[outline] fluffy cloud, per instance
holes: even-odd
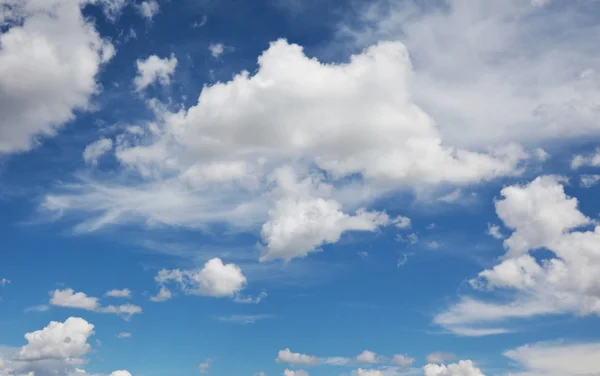
[[[16,351],[7,353],[11,355],[0,357],[0,375],[5,376],[55,376],[59,375],[78,376],[85,376],[90,375],[79,367],[88,361],[84,357],[91,351],[91,345],[87,342],[94,333],[94,325],[81,318],[71,317],[64,322],[51,322],[43,329],[25,334],[26,344]],[[109,376],[132,376],[128,371],[115,371]]]
[[[596,167],[600,166],[600,148],[595,153],[584,155],[578,155],[574,156],[571,162],[571,166],[573,169],[577,169],[581,167],[588,166]]]
[[[128,319],[137,314],[142,313],[142,308],[136,305],[129,304],[101,306],[98,298],[88,296],[82,292],[76,292],[70,288],[60,290],[55,290],[50,293],[51,297],[49,302],[51,306],[80,309],[102,313],[113,313]]]
[[[223,54],[225,50],[225,46],[221,43],[214,43],[209,45],[209,50],[211,54],[214,58],[218,58]]]
[[[306,371],[301,369],[297,370],[295,370],[285,369],[283,373],[284,376],[309,376],[309,373]]]
[[[106,297],[123,298],[131,298],[132,294],[131,290],[130,290],[126,288],[121,290],[115,289],[106,292],[105,295]]]
[[[168,270],[164,269],[159,272],[155,278],[156,282],[161,286],[168,283],[174,283],[178,285],[185,294],[218,297],[232,297],[244,288],[247,283],[246,277],[242,273],[240,268],[234,264],[224,264],[220,258],[213,258],[205,263],[202,269],[194,270]],[[167,300],[167,296],[170,297],[170,291],[167,295],[166,290],[161,293],[153,301]]]
[[[289,348],[279,351],[276,361],[280,363],[286,363],[294,365],[317,365],[320,361],[318,357],[308,355],[299,353],[295,353],[291,352]]]
[[[27,151],[36,145],[41,137],[53,136],[66,123],[72,120],[75,112],[89,109],[90,98],[100,90],[96,78],[103,65],[111,59],[114,53],[114,47],[99,35],[92,21],[82,17],[81,8],[90,3],[106,6],[108,2],[97,2],[90,0],[50,0],[46,1],[24,0],[12,0],[7,3],[12,5],[11,12],[2,12],[0,22],[9,29],[0,34],[0,126],[0,154]]]
[[[508,319],[525,318],[535,316],[571,313],[579,315],[600,314],[600,227],[592,220],[579,211],[577,199],[569,196],[565,193],[561,178],[553,176],[542,176],[527,184],[507,187],[501,190],[502,199],[496,201],[496,211],[505,226],[514,230],[504,242],[507,253],[497,265],[480,273],[471,283],[474,288],[485,290],[502,289],[512,293],[512,300],[491,302],[465,298],[434,318],[435,322],[459,334],[476,335],[503,333],[507,329],[485,326]],[[530,254],[537,249],[548,249],[554,256],[539,261]]]
[[[368,350],[364,350],[363,352],[356,356],[356,361],[360,363],[366,363],[371,364],[380,363],[385,360],[380,356],[373,352]]]
[[[450,364],[446,365],[429,364],[424,367],[424,376],[485,376],[480,369],[476,368],[472,361],[468,360],[462,360],[457,363]]]
[[[170,84],[171,77],[174,73],[178,63],[177,58],[173,55],[169,58],[161,58],[155,55],[153,55],[145,59],[139,60],[136,61],[138,73],[134,80],[134,84],[137,91],[141,91],[145,89],[149,86],[157,82],[162,85],[165,86]]]
[[[508,141],[515,141],[538,144],[553,140],[578,139],[585,134],[594,137],[599,133],[600,74],[597,70],[600,54],[588,36],[600,32],[600,27],[594,18],[595,2],[581,1],[568,2],[558,11],[550,11],[534,4],[548,1],[534,1],[510,0],[497,2],[481,1],[474,2],[445,0],[422,6],[417,2],[399,2],[380,0],[364,3],[364,9],[353,10],[351,17],[360,17],[340,25],[338,34],[346,40],[350,36],[360,48],[379,40],[398,40],[405,44],[415,61],[419,62],[412,77],[414,101],[436,119],[443,139],[458,146],[482,147]],[[564,38],[557,39],[556,34],[568,31]]]
[[[432,118],[412,101],[412,66],[405,46],[398,42],[378,43],[351,57],[347,63],[323,64],[306,56],[300,46],[278,39],[259,57],[257,74],[242,72],[229,81],[204,87],[195,106],[173,112],[156,101],[149,101],[157,120],[138,128],[140,132],[119,134],[115,154],[125,176],[136,175],[141,179],[125,179],[139,183],[123,185],[123,179],[114,179],[115,174],[69,185],[45,197],[43,207],[53,212],[85,214],[88,219],[77,228],[91,231],[108,225],[136,222],[200,228],[223,223],[236,228],[257,230],[262,224],[266,250],[262,258],[286,258],[306,254],[322,244],[337,240],[345,230],[373,231],[383,220],[383,216],[367,211],[356,211],[382,193],[393,189],[445,183],[468,184],[520,173],[522,161],[528,156],[519,145],[509,144],[475,152],[445,143]],[[285,166],[293,170],[299,183],[312,179],[316,187],[330,186],[306,195],[281,195],[281,178],[270,178]],[[157,69],[150,69],[139,77],[141,88],[157,79]],[[291,217],[306,212],[319,221],[304,221],[294,230]],[[289,246],[291,255],[276,254]],[[315,166],[322,173],[315,180]],[[323,229],[314,224],[325,220]]]
[[[166,287],[165,286],[161,286],[158,293],[155,295],[150,297],[150,300],[154,302],[163,302],[168,300],[172,298],[172,294],[170,290]]]
[[[86,164],[97,165],[99,158],[103,155],[109,152],[113,148],[113,143],[111,139],[103,138],[86,146],[86,147],[83,153],[83,159]]]
[[[391,363],[396,366],[400,368],[407,368],[411,367],[414,363],[415,359],[406,355],[400,354],[395,354],[391,360]]]
[[[341,211],[341,206],[337,201],[318,198],[304,200],[286,199],[278,201],[275,206],[269,213],[269,220],[262,226],[261,235],[266,244],[261,257],[262,261],[280,258],[288,261],[295,257],[302,257],[324,244],[337,242],[345,231],[374,231],[380,226],[388,224],[390,220],[386,214],[377,212],[358,211],[353,215],[349,215]]]
[[[46,328],[30,333],[28,333],[24,336],[28,343],[22,347],[19,353],[19,359],[24,360],[65,359],[78,358],[86,354],[90,350],[90,345],[86,342],[93,333],[94,326],[83,319],[70,317],[64,323],[56,322],[51,322]]]
[[[574,375],[596,375],[600,367],[600,358],[597,356],[600,351],[600,343],[594,343],[575,344],[555,343],[536,343],[534,344],[522,346],[504,353],[505,356],[519,364],[523,371],[509,374],[512,376],[551,376]]]

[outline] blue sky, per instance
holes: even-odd
[[[158,375],[411,376],[580,376],[598,373],[600,294],[600,148],[600,99],[599,6],[591,1],[530,0],[485,1],[471,0],[411,1],[407,0],[331,1],[264,0],[251,2],[204,0],[0,0],[0,331],[0,376],[151,376]]]

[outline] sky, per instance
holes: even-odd
[[[255,0],[0,0],[0,376],[244,376],[591,376],[600,374],[600,83],[600,4],[593,0]]]

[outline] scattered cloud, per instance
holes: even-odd
[[[429,364],[424,367],[424,376],[485,376],[479,368],[475,367],[474,363],[470,360],[462,360],[456,363],[446,365],[442,364]]]
[[[132,294],[131,290],[130,290],[126,288],[124,289],[118,290],[120,289],[114,289],[106,292],[105,295],[106,297],[123,298],[127,298],[127,299],[131,298]]]
[[[203,373],[208,373],[210,367],[213,361],[212,359],[207,359],[207,360],[203,362],[199,365],[199,369],[200,373],[205,374]]]
[[[224,264],[222,260],[218,258],[213,258],[205,263],[203,269],[191,270],[179,270],[181,269],[168,270],[164,269],[159,272],[155,278],[156,282],[162,287],[167,284],[173,283],[179,287],[181,291],[188,295],[196,295],[216,297],[234,297],[246,286],[247,282],[246,278],[242,273],[240,268],[234,264]],[[168,290],[163,290],[162,298],[169,296]],[[160,291],[158,296],[162,296]]]
[[[109,152],[113,148],[113,143],[111,139],[106,138],[102,138],[86,146],[86,147],[83,153],[83,159],[86,164],[94,166],[97,165],[99,158]]]
[[[580,186],[584,188],[590,188],[600,182],[600,174],[586,174],[580,176]]]
[[[220,316],[216,318],[218,321],[228,323],[235,323],[244,325],[249,324],[253,324],[260,320],[268,319],[274,317],[274,315],[264,314],[255,314],[253,315],[238,315]]]
[[[155,55],[153,55],[145,59],[136,60],[137,68],[138,73],[134,80],[134,86],[138,92],[144,90],[149,86],[155,83],[165,86],[169,85],[171,81],[171,77],[174,73],[178,63],[177,58],[173,55],[169,58],[161,58]]]
[[[122,332],[117,335],[117,338],[121,339],[130,338],[132,337],[132,334],[128,332]]]
[[[309,376],[309,373],[306,371],[301,369],[295,370],[285,369],[283,373],[284,376]]]
[[[600,166],[600,149],[597,149],[594,153],[583,155],[577,155],[572,158],[571,165],[571,169],[578,169],[585,166],[597,167]]]
[[[155,15],[160,11],[160,7],[157,1],[155,0],[151,0],[149,1],[144,1],[137,5],[137,8],[139,12],[142,16],[148,20],[152,20]]]
[[[163,302],[171,299],[172,298],[172,294],[170,290],[166,287],[165,286],[161,286],[158,293],[155,295],[150,297],[149,299],[153,302]]]
[[[555,176],[541,176],[527,184],[506,187],[501,190],[501,198],[495,202],[497,214],[507,228],[513,229],[512,234],[503,241],[507,252],[499,264],[482,272],[469,282],[476,289],[491,292],[496,289],[512,292],[512,301],[483,301],[465,297],[446,311],[435,317],[435,322],[458,334],[470,335],[494,334],[508,332],[505,328],[485,326],[489,324],[498,324],[510,319],[521,319],[544,315],[571,314],[579,315],[600,314],[600,281],[596,272],[600,267],[595,251],[600,248],[600,227],[578,209],[578,200],[565,194],[563,183],[565,179]],[[539,262],[529,253],[540,248],[549,250],[555,256]]]
[[[486,233],[494,238],[499,240],[504,238],[504,236],[501,232],[500,230],[500,226],[493,224],[488,223],[488,228],[486,232]]]
[[[128,319],[137,314],[142,313],[142,308],[136,305],[130,304],[102,306],[99,301],[99,298],[87,296],[84,292],[76,292],[70,288],[61,290],[58,289],[50,292],[51,298],[49,302],[51,306],[66,308],[70,308],[79,309],[101,313],[113,313]]]

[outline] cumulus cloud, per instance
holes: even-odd
[[[360,363],[367,363],[371,364],[380,363],[384,361],[384,360],[385,359],[378,355],[374,352],[368,350],[364,350],[363,352],[356,356],[356,361]]]
[[[86,147],[83,153],[83,159],[86,164],[93,165],[97,165],[99,158],[110,151],[113,147],[113,143],[111,139],[106,138],[102,138],[86,146]]]
[[[76,228],[90,232],[109,225],[129,223],[160,224],[202,229],[215,224],[226,224],[237,229],[256,230],[263,226],[264,259],[299,257],[324,244],[337,241],[341,233],[351,230],[372,231],[383,222],[384,216],[367,210],[357,211],[382,193],[401,186],[406,188],[444,183],[456,185],[483,182],[502,176],[518,175],[528,154],[518,145],[506,144],[475,151],[446,144],[433,119],[413,102],[412,67],[406,47],[397,41],[378,43],[351,57],[347,63],[325,64],[306,56],[300,46],[278,39],[258,59],[259,67],[255,74],[241,72],[229,81],[207,86],[201,91],[196,105],[173,112],[156,101],[149,102],[157,117],[151,124],[140,126],[141,133],[119,135],[114,152],[120,167],[116,172],[135,179],[115,179],[115,173],[105,177],[83,178],[44,197],[43,209],[65,215],[72,213],[85,214],[88,219]],[[282,179],[271,177],[284,167],[293,170],[300,185],[309,179],[315,188],[310,195],[284,191]],[[162,77],[167,82],[170,73],[159,75],[154,67],[137,78],[141,88]],[[288,228],[295,216],[304,219],[296,229]]]
[[[574,375],[596,375],[600,367],[600,359],[597,355],[600,351],[600,343],[578,343],[572,344],[555,342],[553,343],[536,343],[522,346],[505,352],[504,355],[513,361],[518,363],[522,371],[509,374],[512,376],[551,376]]]
[[[541,176],[527,184],[504,187],[501,192],[502,198],[496,201],[496,212],[506,227],[513,230],[512,234],[504,240],[506,254],[498,264],[479,273],[478,277],[470,281],[474,288],[486,291],[501,289],[512,293],[512,301],[484,301],[466,297],[435,318],[435,322],[459,334],[493,334],[507,332],[505,328],[491,327],[480,327],[510,319],[527,318],[540,315],[571,314],[583,315],[600,313],[600,279],[597,274],[600,269],[600,227],[578,209],[578,200],[565,194],[562,178],[554,176]],[[530,254],[537,249],[547,249],[553,256],[539,262]]]
[[[51,306],[80,309],[102,313],[113,313],[128,319],[137,314],[142,313],[142,308],[136,305],[130,304],[114,305],[102,306],[100,303],[99,298],[87,296],[84,292],[76,292],[70,288],[61,290],[59,289],[50,292],[51,297],[49,302]]]
[[[396,366],[400,368],[407,368],[411,367],[414,363],[415,359],[404,354],[395,354],[391,360],[391,363]]]
[[[171,299],[172,298],[172,294],[170,290],[166,287],[165,286],[161,286],[158,293],[155,295],[150,297],[150,300],[154,302],[163,302]]]
[[[559,11],[550,11],[534,4],[548,1],[533,1],[512,0],[496,2],[480,1],[474,2],[445,0],[422,6],[417,2],[394,2],[380,0],[364,3],[364,8],[353,9],[351,22],[340,22],[339,35],[347,41],[349,36],[356,46],[363,47],[379,40],[397,40],[405,44],[418,65],[412,78],[414,101],[436,119],[442,138],[455,145],[482,147],[510,141],[524,142],[538,145],[555,140],[576,139],[588,135],[594,137],[599,133],[600,74],[597,69],[600,55],[588,36],[597,34],[600,29],[593,12],[597,3],[585,1],[574,1],[563,4]],[[568,32],[564,38],[556,39],[556,34]]]
[[[85,371],[79,368],[88,361],[84,357],[91,351],[91,345],[87,342],[94,333],[94,325],[81,318],[71,317],[63,322],[52,321],[42,329],[25,334],[26,344],[9,356],[0,357],[0,375],[7,376],[24,376],[28,375],[45,376],[68,375],[88,375]],[[115,371],[110,376],[132,376],[126,371]]]
[[[424,367],[424,376],[485,376],[480,369],[475,367],[475,366],[471,360],[462,360],[456,363],[446,365],[442,364],[441,365],[435,364],[429,364]]]
[[[269,213],[269,220],[262,226],[261,235],[266,244],[261,255],[261,261],[270,260],[280,258],[288,261],[295,257],[304,257],[310,252],[314,251],[321,245],[337,242],[345,231],[374,231],[380,226],[389,224],[390,218],[384,213],[359,210],[352,216],[341,211],[341,205],[336,201],[317,198],[303,200],[286,199],[278,201],[275,206]]]
[[[22,0],[8,12],[3,12],[0,21],[9,28],[0,34],[0,126],[0,154],[28,151],[40,142],[40,138],[54,136],[64,124],[74,119],[75,112],[89,110],[91,97],[99,92],[100,88],[96,80],[101,69],[112,57],[115,51],[113,45],[100,36],[92,21],[83,17],[81,9],[92,2],[108,8],[108,2],[60,0],[37,1],[33,0]]]
[[[155,278],[156,282],[163,287],[163,285],[171,283],[178,285],[184,294],[217,297],[232,297],[246,286],[247,280],[238,266],[234,264],[224,264],[222,260],[218,258],[213,258],[205,263],[202,269],[192,270],[178,270],[180,269],[168,270],[164,269],[160,271]],[[162,298],[170,297],[170,291],[168,295],[165,290],[162,294]],[[153,301],[161,301],[156,299]],[[161,291],[158,295],[161,296]]]
[[[171,81],[171,77],[174,73],[178,63],[177,58],[173,55],[169,58],[161,58],[155,55],[153,55],[145,59],[136,60],[138,74],[137,75],[134,80],[134,84],[137,91],[141,91],[145,89],[149,86],[155,83],[165,86],[169,85]]]
[[[285,363],[295,365],[315,365],[320,362],[319,358],[314,356],[298,353],[291,352],[289,348],[283,349],[285,350],[280,350],[277,356],[276,361],[279,363]]]
[[[218,58],[223,54],[225,50],[225,46],[221,43],[214,43],[209,45],[209,50],[213,58]]]

